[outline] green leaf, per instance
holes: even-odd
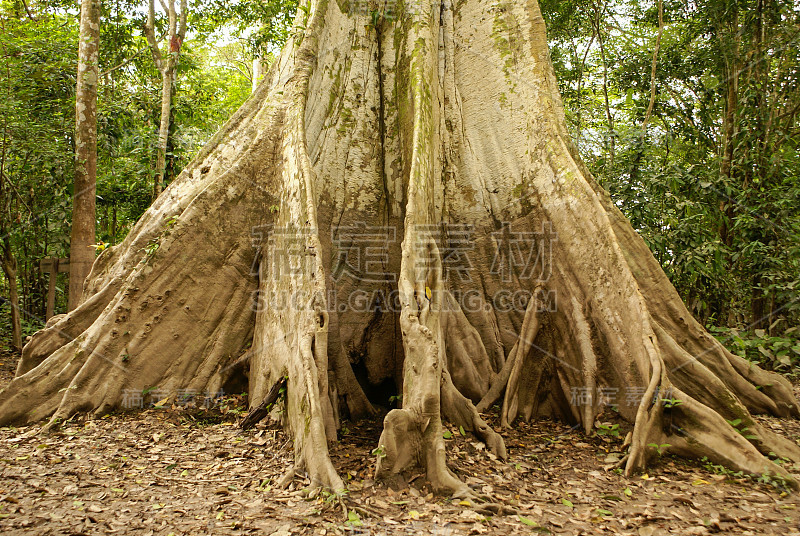
[[[534,527],[537,526],[537,523],[523,516],[518,514],[517,518],[518,517],[519,521],[525,525]]]
[[[363,524],[359,515],[356,511],[352,510],[348,510],[348,520],[344,523],[355,527],[364,525]]]
[[[565,498],[564,497],[561,501],[563,505],[564,505],[570,508],[574,508],[574,504],[569,500]]]
[[[444,439],[451,439],[453,436],[452,432],[448,431],[450,430],[445,430],[442,435]]]

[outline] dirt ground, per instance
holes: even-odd
[[[757,482],[700,461],[689,462],[665,455],[647,474],[625,479],[614,468],[626,429],[607,415],[606,435],[589,437],[562,423],[546,421],[519,425],[513,431],[503,431],[510,457],[505,463],[494,458],[477,439],[454,428],[446,432],[450,467],[480,495],[490,498],[494,512],[483,503],[432,496],[421,475],[411,475],[409,488],[395,492],[373,482],[372,474],[381,421],[346,423],[341,440],[332,447],[332,459],[349,486],[343,499],[324,493],[308,495],[310,482],[298,474],[287,490],[273,487],[292,465],[291,440],[274,425],[262,424],[245,433],[237,425],[244,413],[242,397],[230,397],[210,408],[169,406],[111,415],[100,419],[74,418],[58,432],[43,435],[37,426],[0,429],[0,529],[3,534],[71,535],[98,534],[193,535],[197,534],[354,535],[434,534],[451,536],[473,534],[620,534],[641,536],[723,534],[800,536],[799,494],[786,494],[777,482]],[[763,419],[770,426],[796,440],[800,439],[800,422]],[[15,365],[14,356],[0,355],[0,387],[10,381]],[[497,514],[497,504],[507,508],[506,515]]]

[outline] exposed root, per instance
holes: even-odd
[[[281,390],[286,388],[287,378],[283,377],[276,382],[270,390],[262,402],[256,407],[250,411],[240,424],[240,429],[247,430],[253,427],[268,415],[274,404],[278,399],[281,393]]]
[[[512,349],[504,370],[511,364],[501,412],[501,426],[508,427],[515,420],[518,412],[518,392],[521,373],[525,358],[533,347],[540,328],[540,318],[535,299],[531,299],[527,306],[519,338]],[[481,401],[479,407],[488,407],[491,398],[488,393],[486,399]],[[500,376],[504,376],[502,370]]]
[[[474,405],[455,387],[450,377],[450,371],[446,370],[442,372],[441,391],[441,413],[451,423],[473,433],[485,443],[490,452],[504,461],[507,457],[506,449],[502,437],[491,428],[480,416]]]
[[[297,471],[296,467],[294,464],[290,469],[283,474],[276,482],[276,487],[280,489],[284,489],[288,487],[294,479],[296,475]]]
[[[457,301],[449,291],[444,291],[444,295],[442,300],[443,312],[441,320],[447,359],[447,368],[452,378],[452,382],[457,387],[459,392],[474,402],[479,402],[487,392],[494,376],[490,359],[477,330],[468,320]]]
[[[515,515],[518,513],[516,509],[499,503],[484,503],[475,508],[475,512],[485,515],[495,515],[504,516]]]
[[[407,360],[403,399],[403,408],[390,411],[384,419],[384,429],[381,435],[377,451],[376,478],[390,481],[403,472],[418,466],[424,468],[434,491],[439,493],[463,496],[471,493],[468,487],[456,477],[446,466],[445,447],[442,432],[440,401],[441,392],[442,364],[440,349],[429,329],[421,325],[417,317],[404,312],[402,321]]]

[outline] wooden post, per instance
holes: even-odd
[[[69,258],[46,258],[40,260],[40,272],[48,272],[49,276],[48,287],[46,315],[46,321],[54,316],[57,273],[69,273]]]

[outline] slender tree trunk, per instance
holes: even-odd
[[[9,290],[9,302],[11,310],[12,342],[12,347],[18,351],[22,349],[21,320],[20,313],[20,300],[18,291],[17,270],[17,262],[13,254],[9,238],[7,236],[3,238],[3,253],[2,266],[7,282]]]
[[[154,186],[154,198],[159,196],[163,190],[164,186],[164,177],[166,169],[166,156],[170,129],[171,109],[172,105],[173,83],[174,71],[162,73],[162,90],[161,113],[159,132],[156,151],[156,164]]]
[[[648,104],[642,124],[643,136],[646,136],[646,131],[649,120],[655,105],[657,93],[657,66],[659,51],[664,29],[663,12],[663,0],[658,0],[658,31],[653,53],[651,71],[650,95]]]
[[[607,141],[607,146],[610,158],[610,162],[613,166],[615,159],[615,149],[617,134],[615,131],[614,119],[611,112],[608,85],[608,68],[605,51],[604,39],[601,26],[601,21],[605,8],[601,1],[595,8],[596,11],[594,20],[595,30],[598,40],[603,68],[603,91],[605,111],[609,130]]]
[[[725,31],[729,32],[730,44],[730,49],[723,51],[725,58],[725,101],[722,132],[723,136],[721,151],[720,174],[725,180],[732,181],[735,175],[734,164],[737,131],[738,89],[740,63],[739,58],[739,29],[737,4],[730,4],[731,20],[726,24],[720,23],[718,27],[720,32]],[[733,232],[732,227],[735,210],[733,203],[729,200],[723,200],[720,204],[722,215],[722,222],[719,233],[722,242],[729,247],[733,244]]]
[[[166,3],[162,2],[168,18],[167,53],[163,55],[155,34],[155,0],[150,0],[147,20],[144,29],[154,62],[162,77],[162,90],[161,113],[158,138],[156,146],[156,162],[153,191],[154,199],[160,195],[164,188],[166,168],[166,155],[169,144],[172,100],[175,87],[176,70],[180,57],[182,44],[186,34],[188,11],[188,0],[180,0],[180,12],[176,9],[175,0],[170,0]]]
[[[83,0],[81,6],[81,15],[79,57],[76,98],[76,145],[72,227],[70,247],[70,260],[68,309],[73,310],[80,304],[85,280],[91,269],[95,256],[94,251],[91,247],[95,242],[95,212],[97,157],[97,100],[100,6],[100,0]]]
[[[262,58],[258,57],[254,57],[252,64],[252,84],[251,93],[255,92],[261,80],[263,74],[262,69]]]

